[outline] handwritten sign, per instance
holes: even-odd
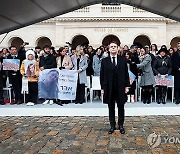
[[[20,60],[18,59],[3,59],[3,70],[19,70],[20,64]]]
[[[64,69],[59,71],[60,72],[59,81],[59,90],[58,97],[62,100],[75,100],[76,96],[76,92],[77,84],[78,73],[77,72],[73,70],[68,70]]]
[[[73,70],[69,70],[63,69],[64,70],[54,69],[47,69],[40,72],[40,73],[38,85],[39,93],[39,98],[52,99],[71,100],[75,100],[76,96],[77,81],[78,77],[78,73],[77,72]]]

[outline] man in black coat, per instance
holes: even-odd
[[[173,72],[174,76],[174,84],[175,92],[176,104],[180,104],[180,41],[177,45],[177,49],[179,49],[173,54],[172,59]]]
[[[13,89],[15,96],[15,101],[10,104],[21,104],[22,102],[22,96],[21,92],[22,84],[22,76],[20,72],[20,70],[12,70],[8,71],[8,73],[10,80],[12,84]],[[22,62],[25,58],[25,51],[20,49],[18,52],[17,49],[15,46],[12,46],[8,49],[10,49],[10,53],[7,57],[7,59],[19,59],[20,61],[20,67]]]
[[[126,60],[124,56],[119,56],[117,55],[118,51],[118,46],[116,42],[112,42],[109,44],[109,48],[110,56],[103,59],[101,64],[100,79],[101,86],[103,97],[103,103],[108,104],[109,112],[109,116],[110,126],[111,126],[108,132],[110,134],[112,134],[116,128],[115,125],[116,125],[115,118],[115,102],[117,103],[118,111],[118,123],[121,135],[125,133],[125,130],[123,126],[124,122],[124,105],[127,100],[127,96],[126,94],[129,90],[129,85],[130,85],[129,81],[129,77],[127,65]]]
[[[57,68],[57,65],[55,56],[53,56],[50,52],[50,46],[49,45],[45,45],[43,49],[44,51],[43,55],[41,57],[40,55],[39,66],[41,71],[45,69],[48,69]]]

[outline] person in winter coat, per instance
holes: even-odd
[[[159,77],[161,77],[161,75],[165,75],[165,77],[167,77],[171,74],[172,70],[171,60],[167,54],[169,52],[164,48],[163,48],[159,50],[158,54],[160,54],[156,57],[156,61],[154,62],[154,66],[153,68],[154,74],[158,76]],[[166,104],[166,100],[167,86],[158,86],[157,93],[157,102],[158,104],[163,103],[161,104]]]
[[[49,45],[45,45],[43,49],[44,52],[43,53],[41,57],[40,55],[39,62],[39,67],[42,72],[44,69],[48,69],[57,68],[56,57],[51,54],[50,51],[50,47]],[[48,99],[42,104],[46,104],[50,103],[48,104],[53,104],[53,100],[49,99]]]
[[[177,45],[178,50],[173,54],[172,59],[173,72],[174,76],[174,84],[175,92],[176,104],[180,104],[180,41]]]
[[[111,42],[109,45],[109,49],[110,55],[102,60],[101,66],[100,77],[100,82],[102,91],[103,99],[103,103],[108,104],[110,128],[108,132],[110,134],[112,134],[116,128],[115,111],[115,105],[117,102],[118,112],[118,122],[120,133],[123,134],[125,133],[124,124],[124,114],[125,112],[124,105],[127,100],[127,95],[126,95],[129,90],[129,77],[126,59],[124,56],[119,56],[118,53],[118,44],[115,42]]]
[[[85,85],[87,81],[86,70],[88,66],[87,59],[84,54],[83,47],[79,46],[78,47],[77,45],[76,50],[74,54],[71,58],[73,66],[72,70],[77,70],[78,74],[78,79],[76,93],[76,98],[75,103],[78,104],[78,103],[81,104],[85,101]]]
[[[39,64],[35,59],[35,52],[32,50],[28,50],[26,53],[26,59],[22,62],[21,66],[20,71],[23,77],[27,77],[28,79],[28,87],[27,104],[25,105],[30,106],[35,106],[33,105],[37,104],[38,92],[38,84],[39,68]]]
[[[137,64],[137,68],[140,69],[141,69],[142,75],[141,73],[140,85],[142,88],[143,103],[146,104],[146,103],[149,104],[151,103],[151,98],[153,87],[155,84],[155,80],[152,68],[151,63],[152,60],[150,55],[149,55],[147,50],[145,49],[147,48],[142,48],[140,52],[141,53],[140,60],[140,64]]]

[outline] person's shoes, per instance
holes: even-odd
[[[47,100],[42,103],[44,105],[45,105],[49,103],[49,100]]]
[[[57,105],[63,106],[64,105],[60,102],[56,102]]]
[[[94,100],[98,100],[99,98],[99,96],[95,96]]]
[[[22,104],[22,102],[23,101],[19,100],[17,102],[18,106],[20,104]]]
[[[143,99],[143,103],[146,104],[147,102],[147,100],[145,99]]]
[[[119,129],[121,134],[125,134],[125,130],[123,126],[119,126]]]
[[[49,103],[50,105],[54,104],[53,100],[50,100]]]
[[[116,129],[116,128],[111,126],[110,130],[109,128],[108,134],[112,134]]]
[[[161,104],[161,99],[159,98],[157,98],[157,104]]]
[[[151,98],[148,98],[146,102],[148,104],[152,103],[151,102]]]
[[[175,103],[176,105],[180,104],[180,101],[178,99]]]
[[[0,105],[4,105],[6,104],[2,101],[1,100]]]
[[[32,102],[29,102],[25,105],[29,106],[33,106],[36,105]]]

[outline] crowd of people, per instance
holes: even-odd
[[[48,69],[56,68],[61,69],[77,70],[78,74],[78,78],[76,96],[76,100],[73,101],[77,104],[81,104],[85,102],[85,87],[87,80],[87,76],[100,76],[101,64],[102,59],[109,56],[109,50],[108,46],[104,46],[102,45],[96,49],[91,46],[77,46],[74,50],[74,48],[69,49],[69,46],[60,47],[58,51],[54,49],[56,48],[46,45],[42,49],[38,46],[33,49],[25,50],[25,43],[17,50],[16,46],[12,46],[8,49],[4,48],[5,49],[0,50],[0,104],[3,105],[8,101],[3,98],[3,87],[6,87],[7,78],[9,78],[10,83],[12,84],[12,88],[14,95],[12,95],[13,100],[11,100],[11,104],[21,104],[23,99],[23,95],[21,94],[22,82],[22,78],[28,78],[28,93],[26,99],[27,105],[35,105],[38,99],[45,99],[43,104],[51,104],[56,103],[59,105],[67,104],[71,101],[63,100],[57,100],[49,98],[38,98],[38,80],[39,72]],[[154,90],[155,82],[155,76],[161,77],[163,74],[166,78],[170,75],[174,76],[174,83],[176,104],[180,104],[180,43],[178,43],[176,48],[167,49],[166,45],[162,45],[158,51],[158,49],[156,44],[147,45],[141,48],[135,45],[131,45],[130,48],[126,45],[123,47],[119,47],[118,51],[118,55],[123,56],[126,58],[128,68],[136,77],[140,76],[139,84],[142,89],[142,98],[144,104],[150,104],[152,95]],[[3,59],[20,59],[20,66],[19,70],[11,70],[7,71],[3,70]],[[157,100],[154,100],[159,104],[166,104],[167,90],[167,86],[157,86]],[[127,102],[135,102],[135,91],[137,86],[137,82],[135,80],[131,85],[127,94]],[[101,92],[95,92],[95,99],[101,99]],[[31,63],[31,65],[26,66],[26,65]],[[51,88],[51,85],[48,86]]]

